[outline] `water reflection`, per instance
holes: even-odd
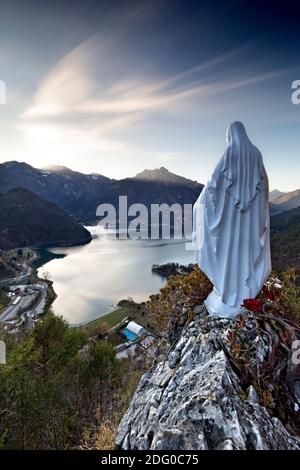
[[[39,269],[40,275],[45,270],[50,276],[54,283],[54,289],[58,296],[53,305],[55,313],[62,315],[72,324],[85,322],[106,314],[122,298],[132,297],[136,301],[146,300],[148,296],[158,291],[164,281],[158,276],[151,273],[152,264],[160,264],[173,261],[186,264],[194,261],[194,252],[186,251],[184,241],[123,240],[113,239],[107,231],[96,234],[94,228],[88,229],[95,234],[92,242],[84,246],[60,248],[48,248],[52,254],[66,256],[46,261]]]

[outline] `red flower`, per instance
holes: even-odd
[[[245,299],[243,302],[243,304],[241,306],[253,312],[261,312],[263,307],[261,302],[257,299]]]
[[[263,293],[266,299],[272,301],[274,301],[277,296],[274,291],[269,290],[268,288],[264,287],[263,289]]]
[[[275,300],[279,297],[280,297],[280,290],[276,290],[274,287],[272,290],[269,288],[265,286],[264,285],[263,292],[263,293],[266,299],[270,301],[274,301]]]

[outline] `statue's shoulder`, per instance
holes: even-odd
[[[262,154],[260,150],[253,144],[252,145],[254,150],[258,157],[262,160]]]

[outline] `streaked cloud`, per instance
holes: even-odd
[[[236,73],[236,60],[240,63],[246,46],[235,49],[169,76],[163,76],[157,68],[134,56],[134,52],[124,49],[121,38],[109,39],[94,35],[80,44],[58,62],[42,81],[32,100],[31,105],[25,109],[20,118],[18,126],[27,142],[37,154],[49,154],[67,156],[92,152],[112,153],[122,158],[122,154],[139,154],[142,160],[152,155],[155,160],[163,162],[181,158],[182,153],[173,147],[162,152],[156,144],[141,146],[125,135],[129,131],[139,130],[145,120],[149,120],[156,115],[164,116],[201,113],[201,106],[204,101],[206,106],[202,106],[205,113],[219,113],[221,104],[215,96],[246,87],[281,76],[286,70],[266,71],[246,76],[244,71],[239,78]]]
[[[134,174],[144,169],[164,165],[173,171],[205,182],[224,147],[226,126],[234,119],[244,120],[257,145],[268,141],[266,158],[271,162],[276,149],[274,138],[287,122],[299,122],[298,109],[290,109],[288,67],[293,65],[293,60],[287,60],[288,55],[263,46],[263,34],[240,34],[232,29],[230,15],[219,24],[219,30],[215,34],[214,8],[200,8],[194,19],[182,3],[182,8],[169,0],[161,2],[146,1],[138,2],[93,2],[88,0],[84,5],[80,2],[70,11],[68,4],[56,7],[51,3],[51,15],[46,17],[43,7],[34,8],[37,21],[32,25],[32,10],[26,9],[16,23],[18,38],[1,18],[1,62],[8,87],[8,104],[1,109],[0,121],[2,125],[1,152],[2,160],[15,159],[27,161],[35,166],[43,166],[48,163],[62,164],[81,171],[96,171],[118,178]],[[294,131],[293,156],[297,149],[297,131]],[[67,22],[62,20],[61,10],[69,14]],[[297,78],[297,72],[289,75]],[[265,129],[269,136],[264,138]]]
[[[77,114],[84,115],[95,114],[100,115],[106,115],[106,121],[110,128],[110,121],[115,122],[115,118],[119,116],[125,122],[124,115],[136,120],[136,116],[129,116],[134,114],[175,109],[187,100],[204,97],[229,90],[233,90],[271,79],[285,74],[288,70],[278,70],[260,73],[240,78],[228,72],[229,77],[222,81],[218,80],[218,66],[227,67],[233,59],[242,57],[243,48],[236,49],[219,56],[169,77],[161,77],[157,71],[151,70],[151,75],[140,71],[146,67],[143,63],[138,67],[118,70],[119,55],[123,55],[127,52],[120,50],[117,44],[114,52],[111,42],[107,51],[104,46],[101,38],[93,37],[81,44],[62,59],[49,73],[40,86],[33,99],[32,105],[24,111],[22,118],[43,118],[60,117]],[[112,116],[107,121],[107,114]]]

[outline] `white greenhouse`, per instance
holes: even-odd
[[[137,323],[133,321],[130,321],[127,325],[126,327],[129,331],[133,333],[139,337],[140,337],[148,332],[142,326]]]

